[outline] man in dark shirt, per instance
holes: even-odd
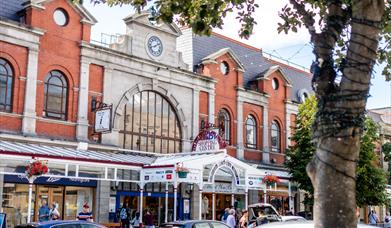
[[[146,228],[154,228],[153,217],[149,209],[148,209],[144,217],[144,222],[146,226]]]

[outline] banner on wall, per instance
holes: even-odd
[[[214,125],[214,124],[209,123],[201,131],[194,140],[192,146],[192,151],[199,152],[216,150],[223,149],[226,147],[226,143],[218,133],[217,127],[216,129]]]
[[[263,177],[255,176],[248,176],[246,179],[246,183],[249,188],[262,188],[266,185],[263,182]]]
[[[142,171],[143,175],[143,180],[145,183],[154,182],[173,182],[174,180],[175,173],[173,168],[171,167],[169,168],[151,168],[149,169],[147,168]]]

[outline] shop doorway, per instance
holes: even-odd
[[[154,222],[155,226],[159,226],[163,224],[165,219],[165,193],[151,193],[147,192],[143,197],[143,211],[149,209],[154,218]],[[140,193],[136,192],[118,192],[117,195],[116,211],[119,211],[119,207],[120,209],[125,201],[129,208],[132,218],[139,209]],[[167,221],[169,222],[173,221],[174,215],[174,198],[172,193],[168,193],[168,206]],[[182,208],[181,199],[180,195],[178,193],[178,202],[177,213],[180,219],[184,215],[180,212]]]
[[[64,191],[64,187],[62,186],[43,186],[45,185],[39,186],[38,184],[37,189],[37,191],[35,208],[34,221],[38,221],[38,214],[39,208],[43,205],[41,204],[45,201],[48,205],[50,208],[54,203],[60,213],[60,218],[63,219],[63,209]]]

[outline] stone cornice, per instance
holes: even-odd
[[[109,68],[146,77],[154,78],[159,76],[159,81],[175,84],[192,88],[197,88],[201,91],[208,91],[215,88],[214,87],[217,82],[215,79],[192,72],[185,69],[177,68],[154,61],[145,59],[108,48],[97,45],[95,45],[85,42],[81,42],[80,45],[82,49],[81,54],[83,58],[88,58],[91,63],[96,63],[105,66],[109,66]],[[129,64],[130,60],[134,63],[133,65],[146,65],[155,68],[155,72],[150,71],[146,71],[146,69],[141,69],[135,66]],[[110,57],[115,59],[111,61],[107,61]],[[175,81],[171,80],[175,77]]]

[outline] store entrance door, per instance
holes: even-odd
[[[39,209],[41,206],[44,199],[50,208],[51,206],[52,208],[52,204],[56,204],[58,210],[60,214],[60,219],[63,219],[63,207],[64,187],[62,186],[38,186],[38,192],[37,190],[35,209],[34,221],[38,221],[38,215]]]

